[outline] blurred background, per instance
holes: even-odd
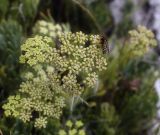
[[[74,107],[72,119],[76,120],[80,120],[84,123],[83,127],[86,135],[160,135],[160,102],[158,102],[160,93],[160,72],[159,68],[160,64],[160,46],[160,0],[0,0],[0,134],[7,135],[59,135],[57,133],[60,129],[64,129],[64,124],[71,118],[69,114],[69,108],[64,109],[64,113],[60,120],[50,120],[50,121],[46,129],[35,129],[32,123],[25,124],[20,120],[4,116],[4,112],[2,106],[6,101],[9,96],[16,93],[22,80],[22,71],[25,67],[19,63],[19,57],[21,53],[20,46],[27,38],[32,37],[37,34],[46,35],[53,37],[56,37],[57,32],[74,32],[81,31],[87,34],[97,34],[102,35],[107,39],[110,52],[107,56],[108,64],[108,70],[99,75],[101,76],[98,91],[90,92],[83,97],[89,105],[89,107],[80,102],[77,102]],[[154,33],[157,44],[158,45],[151,49],[141,57],[129,57],[129,53],[124,49],[129,38],[128,31],[136,29],[138,25],[142,25],[148,28]],[[45,21],[48,25],[43,26],[40,21]],[[85,135],[78,133],[76,134],[66,134],[69,135]]]

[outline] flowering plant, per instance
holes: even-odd
[[[62,34],[58,37],[59,42],[58,46],[55,41],[54,43],[50,37],[37,36],[27,39],[25,43],[21,47],[22,53],[20,57],[20,62],[28,65],[29,71],[26,72],[24,76],[24,82],[22,82],[20,86],[19,93],[15,96],[11,96],[8,98],[9,102],[4,105],[5,113],[7,116],[11,115],[17,117],[26,122],[33,120],[35,121],[35,127],[41,128],[42,127],[46,127],[47,118],[59,118],[62,113],[62,110],[65,105],[65,97],[68,96],[73,97],[77,96],[81,96],[82,92],[87,88],[93,88],[95,84],[98,79],[98,73],[101,71],[106,69],[107,65],[107,61],[102,52],[102,49],[100,45],[100,37],[97,35],[87,35],[81,32],[73,33]]]

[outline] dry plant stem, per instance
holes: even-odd
[[[74,101],[75,97],[73,96],[71,100],[71,104],[70,109],[71,114],[72,114],[74,105]]]
[[[3,134],[1,130],[0,128],[0,135],[4,135]]]
[[[54,24],[55,22],[52,17],[50,11],[51,10],[47,10],[47,15],[46,15],[42,12],[40,12],[40,16],[45,20],[48,21],[52,21]]]
[[[79,6],[82,10],[88,14],[88,15],[93,21],[95,25],[100,33],[102,32],[102,30],[100,26],[97,22],[96,19],[90,11],[91,10],[89,10],[85,7],[77,0],[72,0],[73,2]]]

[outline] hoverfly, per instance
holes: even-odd
[[[109,47],[109,45],[107,39],[103,36],[101,34],[100,39],[100,43],[102,48],[103,54],[106,54],[110,52]]]
[[[102,50],[102,53],[105,54],[109,53],[110,52],[109,45],[107,40],[104,36],[100,35],[98,39],[100,41],[98,41],[100,46]],[[87,40],[85,43],[85,47],[89,47],[90,45],[90,40]]]

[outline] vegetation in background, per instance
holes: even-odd
[[[131,22],[130,15],[133,5],[128,1],[124,9],[124,21],[115,27],[109,8],[109,1],[101,0],[81,0],[77,1],[73,0],[16,0],[2,0],[0,7],[0,101],[0,130],[5,135],[62,135],[146,135],[156,114],[157,95],[154,91],[153,84],[157,78],[154,74],[159,71],[157,65],[152,63],[157,57],[155,53],[151,53],[151,49],[157,45],[153,33],[143,26],[134,27]],[[103,54],[103,45],[101,34],[106,34],[109,45],[110,53]]]

